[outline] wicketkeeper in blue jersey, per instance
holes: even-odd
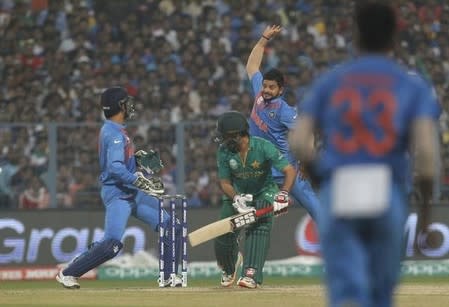
[[[414,167],[417,174],[416,181],[424,200],[420,203],[417,242],[421,245],[433,245],[435,238],[428,229],[433,180],[438,159],[438,141],[435,116],[438,105],[435,93],[425,81],[396,62],[391,55],[395,42],[397,21],[393,1],[367,0],[356,3],[354,18],[356,45],[359,53],[357,58],[337,66],[317,79],[304,99],[302,106],[303,113],[299,119],[290,137],[291,148],[310,171],[313,179],[319,182],[319,192],[322,210],[319,215],[318,224],[330,306],[387,307],[392,306],[394,290],[398,282],[404,235],[404,228],[408,210],[407,194],[404,184],[408,171],[409,160],[405,157],[410,149],[414,155]],[[318,129],[322,137],[323,149],[318,155],[311,145],[311,140]]]
[[[282,154],[286,156],[291,165],[298,167],[298,162],[289,149],[288,140],[287,141],[289,130],[293,127],[297,114],[296,107],[291,106],[286,102],[282,96],[284,89],[284,78],[282,73],[276,69],[270,69],[263,74],[259,71],[265,49],[266,44],[281,31],[281,26],[267,26],[261,37],[255,45],[252,50],[247,61],[246,70],[251,83],[255,98],[249,122],[250,128],[250,135],[260,137],[268,140],[273,143]],[[304,207],[315,221],[319,213],[320,207],[319,201],[309,182],[304,178],[303,174],[299,174],[293,186],[290,191],[283,191],[286,198],[290,193],[296,201]],[[283,173],[273,169],[273,176],[278,185],[282,184],[284,177]]]
[[[78,280],[82,275],[117,255],[123,247],[121,240],[127,224],[128,219],[131,215],[148,224],[153,230],[157,231],[159,226],[158,196],[164,192],[163,182],[156,176],[149,176],[163,168],[158,153],[152,150],[146,151],[140,150],[134,154],[134,146],[125,129],[125,121],[133,116],[134,112],[133,98],[129,96],[126,90],[121,87],[110,87],[101,94],[101,105],[106,119],[100,132],[99,139],[99,158],[101,173],[99,178],[101,183],[101,195],[105,208],[105,217],[104,236],[101,241],[92,243],[86,251],[71,262],[68,267],[60,271],[56,277],[57,281],[67,288],[75,289],[80,288]],[[165,259],[166,264],[171,261],[171,234],[168,231],[165,235],[166,250],[164,254],[170,259]],[[165,211],[162,223],[166,225],[165,229],[170,229],[170,215]],[[176,237],[180,239],[180,227],[176,228]],[[170,276],[169,266],[167,266],[164,276]],[[181,279],[175,281],[177,286],[181,286]],[[165,283],[169,286],[169,279]],[[178,256],[176,262],[180,261]]]

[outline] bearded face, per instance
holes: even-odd
[[[282,94],[283,88],[279,86],[277,82],[273,80],[263,80],[262,87],[262,96],[265,101],[269,101],[278,97]]]
[[[240,133],[231,133],[225,135],[222,144],[230,151],[234,153],[235,153],[239,152],[240,148],[240,143],[241,137]]]

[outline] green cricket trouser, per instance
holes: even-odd
[[[247,276],[253,278],[258,284],[262,284],[263,280],[263,269],[270,243],[270,236],[271,232],[273,215],[271,213],[263,217],[260,217],[255,223],[248,226],[242,230],[244,234],[244,261],[241,276]],[[236,230],[235,232],[229,233],[216,238],[214,244],[217,263],[227,275],[235,272],[235,264],[239,250],[238,241],[240,230]],[[274,196],[279,190],[277,185],[273,184],[268,187],[258,194],[253,196],[254,199],[251,205],[258,209],[271,206],[273,202]],[[220,220],[238,213],[232,205],[232,200],[223,196],[222,207],[220,213]]]

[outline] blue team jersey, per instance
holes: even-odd
[[[411,123],[418,118],[426,118],[435,119],[440,109],[434,91],[424,80],[414,73],[407,72],[404,68],[388,58],[379,56],[363,56],[339,66],[324,75],[315,82],[305,97],[302,106],[303,112],[314,119],[322,135],[323,147],[320,157],[320,171],[327,179],[337,167],[349,164],[370,163],[381,163],[391,166],[394,181],[404,183],[407,175],[408,162],[406,156],[409,145],[409,134],[411,130]]]
[[[263,138],[273,143],[282,154],[288,159],[289,163],[295,166],[296,164],[296,160],[289,150],[288,139],[287,141],[289,128],[292,128],[297,115],[296,108],[291,106],[281,97],[279,97],[268,102],[265,102],[262,96],[262,86],[263,78],[262,73],[258,72],[253,75],[251,81],[252,87],[255,97],[255,99],[250,118],[249,125],[249,129],[250,135]]]
[[[99,158],[101,173],[99,178],[103,185],[113,185],[117,187],[121,190],[136,189],[131,185],[136,179],[134,173],[136,170],[136,163],[134,155],[134,146],[127,134],[124,126],[109,120],[106,120],[100,132],[99,143]]]

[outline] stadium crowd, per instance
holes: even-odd
[[[312,78],[318,73],[354,55],[350,35],[352,28],[348,16],[352,1],[322,0],[183,0],[133,0],[123,1],[87,0],[0,0],[0,208],[40,209],[49,207],[48,189],[45,185],[49,159],[48,122],[58,122],[57,175],[58,206],[62,208],[98,208],[102,206],[98,193],[97,132],[102,116],[98,97],[102,90],[111,85],[124,85],[138,103],[137,117],[130,126],[137,149],[155,148],[160,151],[165,166],[162,175],[169,192],[176,188],[176,160],[175,125],[184,121],[186,178],[185,188],[191,206],[217,206],[221,195],[218,187],[215,160],[215,147],[211,141],[215,118],[226,110],[235,109],[248,114],[252,104],[252,97],[244,66],[252,46],[267,24],[282,24],[283,32],[266,50],[264,68],[277,67],[285,73],[287,82],[286,100],[293,105],[298,104]],[[440,124],[443,163],[441,200],[449,201],[449,92],[449,5],[442,0],[397,0],[397,11],[400,17],[399,28],[400,42],[394,54],[406,65],[424,75],[434,86],[443,108]]]

